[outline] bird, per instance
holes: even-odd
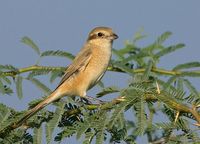
[[[112,28],[108,27],[97,27],[93,29],[92,29],[88,36],[88,37],[84,45],[80,51],[76,56],[72,62],[68,67],[65,72],[60,82],[53,92],[43,100],[34,107],[32,109],[28,110],[25,114],[16,124],[16,126],[20,126],[23,125],[26,121],[40,110],[51,103],[65,96],[69,96],[71,97],[75,96],[79,96],[82,98],[86,98],[87,100],[87,96],[86,92],[98,83],[104,75],[110,62],[112,50],[113,41],[118,38],[118,35],[113,32]]]

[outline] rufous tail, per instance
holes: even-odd
[[[40,110],[49,104],[58,99],[59,99],[59,95],[54,91],[53,93],[48,96],[48,97],[38,104],[33,108],[29,110],[25,116],[18,121],[15,125],[15,127],[19,127],[20,126],[24,123],[27,121],[25,120],[27,120],[35,114]]]

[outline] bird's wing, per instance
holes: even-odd
[[[91,53],[92,55],[91,49],[83,49],[83,51],[78,54],[71,65],[69,65],[69,66],[65,72],[65,73],[62,78],[59,84],[56,89],[61,85],[73,75],[75,75],[79,73],[79,72],[84,70],[87,66],[91,58]]]

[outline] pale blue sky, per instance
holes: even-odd
[[[154,0],[149,1],[141,0],[128,0],[124,1],[108,0],[95,1],[89,0],[80,1],[76,0],[28,0],[19,0],[15,1],[7,0],[1,0],[0,3],[0,64],[10,64],[20,68],[34,64],[38,56],[29,48],[20,42],[20,40],[23,36],[27,36],[31,38],[35,41],[42,51],[49,50],[64,50],[76,54],[80,49],[87,37],[88,32],[93,28],[97,26],[108,26],[113,28],[115,32],[119,35],[119,39],[114,44],[114,48],[121,48],[126,40],[131,40],[133,37],[135,32],[142,28],[148,36],[148,38],[140,43],[142,45],[148,44],[154,40],[157,36],[166,31],[170,31],[173,32],[173,36],[165,44],[173,44],[177,42],[182,42],[186,44],[186,48],[169,55],[162,59],[160,65],[170,69],[170,68],[179,63],[183,63],[189,61],[199,61],[200,59],[199,55],[200,51],[199,45],[200,39],[199,37],[200,33],[200,20],[199,16],[200,12],[200,1],[195,0],[191,1],[171,0],[166,1]],[[42,96],[41,92],[31,84],[25,81],[24,86],[24,100],[19,100],[15,93],[11,96],[0,96],[0,100],[5,103],[20,110],[26,109],[27,105],[31,100]],[[126,77],[116,77],[116,75],[109,75],[108,72],[104,79],[107,85],[114,85],[120,82],[119,86],[123,87],[127,81]],[[63,58],[54,58],[53,57],[42,60],[43,65],[65,66],[70,62]],[[57,84],[51,85],[49,84],[50,88],[54,88]],[[90,92],[91,96],[94,92]],[[44,82],[48,83],[45,79]]]

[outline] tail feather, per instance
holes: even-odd
[[[53,92],[53,93],[41,102],[38,104],[33,108],[28,111],[26,115],[19,120],[15,125],[15,127],[19,127],[20,126],[24,123],[27,121],[25,120],[27,120],[35,114],[40,110],[52,102],[58,99],[59,97],[56,92]]]

